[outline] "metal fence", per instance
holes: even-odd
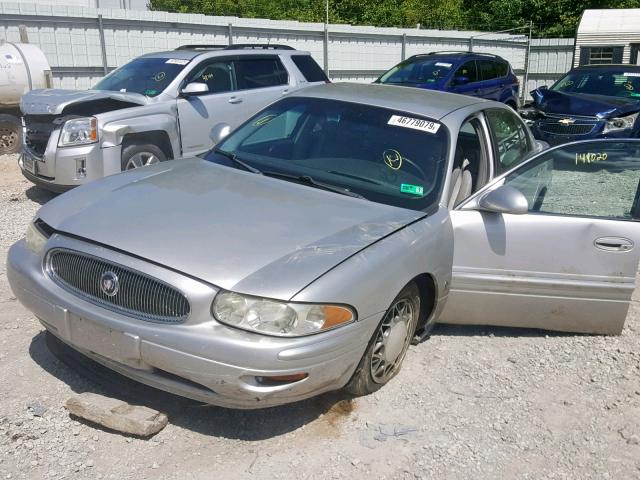
[[[528,38],[522,35],[457,31],[387,28],[330,24],[279,21],[130,10],[47,4],[0,2],[0,40],[20,41],[19,25],[26,25],[30,42],[41,48],[51,63],[55,86],[66,88],[88,88],[107,72],[144,53],[175,48],[186,44],[278,43],[309,51],[334,81],[371,81],[402,59],[417,53],[446,50],[470,50],[497,54],[507,59],[521,78],[525,78],[527,63],[530,67],[527,73],[528,83],[522,92],[527,92],[539,84],[552,82],[570,68],[573,51],[573,40],[557,39],[533,40],[530,50]]]

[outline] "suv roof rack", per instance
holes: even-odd
[[[474,55],[485,56],[495,58],[503,58],[498,55],[489,53],[478,52],[472,51],[435,51],[424,54],[418,54],[414,56],[426,55],[430,55],[453,54]]]
[[[229,45],[224,45],[202,44],[188,44],[186,45],[182,45],[174,49],[177,50],[209,50],[224,49]]]
[[[276,44],[234,44],[230,45],[206,44],[189,44],[180,46],[174,49],[176,50],[230,50],[253,49],[273,50],[277,49],[282,50],[294,50],[296,49],[288,45]]]
[[[294,50],[296,49],[288,45],[276,44],[232,44],[234,45],[229,45],[224,48],[225,50],[246,49],[271,49],[290,50]]]

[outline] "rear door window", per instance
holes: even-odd
[[[454,79],[457,78],[464,77],[468,78],[468,83],[476,82],[479,80],[478,75],[477,67],[475,61],[467,61],[457,69],[454,75]]]
[[[277,56],[261,56],[259,57],[251,57],[245,58],[241,57],[236,60],[236,77],[239,90],[262,88],[281,85],[286,85],[288,82],[288,73]]]
[[[308,82],[324,82],[329,80],[324,72],[310,55],[292,55],[291,58],[294,63]]]

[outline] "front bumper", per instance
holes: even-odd
[[[24,176],[34,184],[55,192],[61,192],[86,183],[121,171],[121,146],[103,148],[98,144],[59,148],[56,142],[57,130],[51,135],[45,152],[41,157],[33,154],[24,142],[19,160],[19,165]]]
[[[70,346],[107,367],[142,383],[176,394],[218,406],[247,409],[268,407],[300,400],[343,387],[351,377],[383,313],[356,322],[333,331],[294,339],[270,337],[234,329],[218,323],[197,306],[185,324],[171,325],[157,324],[134,319],[97,306],[67,292],[54,283],[43,270],[42,259],[27,249],[23,240],[10,247],[7,264],[7,275],[14,294],[42,323],[48,330]],[[191,282],[195,303],[208,304],[216,293],[215,287],[201,283],[178,274],[119,253],[54,234],[48,243],[64,241],[67,246],[122,263],[159,278],[171,279],[183,288]],[[304,380],[284,384],[260,383],[259,377],[287,375],[302,372],[309,374]]]

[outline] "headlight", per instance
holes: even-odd
[[[604,128],[603,133],[607,133],[619,131],[633,128],[633,127],[638,116],[638,112],[634,114],[618,118],[614,118],[606,121]]]
[[[82,145],[94,143],[98,141],[97,124],[97,119],[94,117],[88,117],[86,118],[79,118],[66,121],[60,134],[58,145],[62,147],[67,146]]]
[[[43,253],[47,241],[47,237],[39,230],[33,222],[31,222],[28,227],[26,232],[25,239],[27,247],[34,253],[40,255]]]
[[[284,302],[257,297],[252,297],[231,292],[221,291],[216,297],[212,305],[212,313],[216,319],[222,323],[242,329],[275,336],[292,337],[302,336],[328,330],[352,322],[355,318],[354,312],[350,308],[336,305],[328,305],[293,303]]]

